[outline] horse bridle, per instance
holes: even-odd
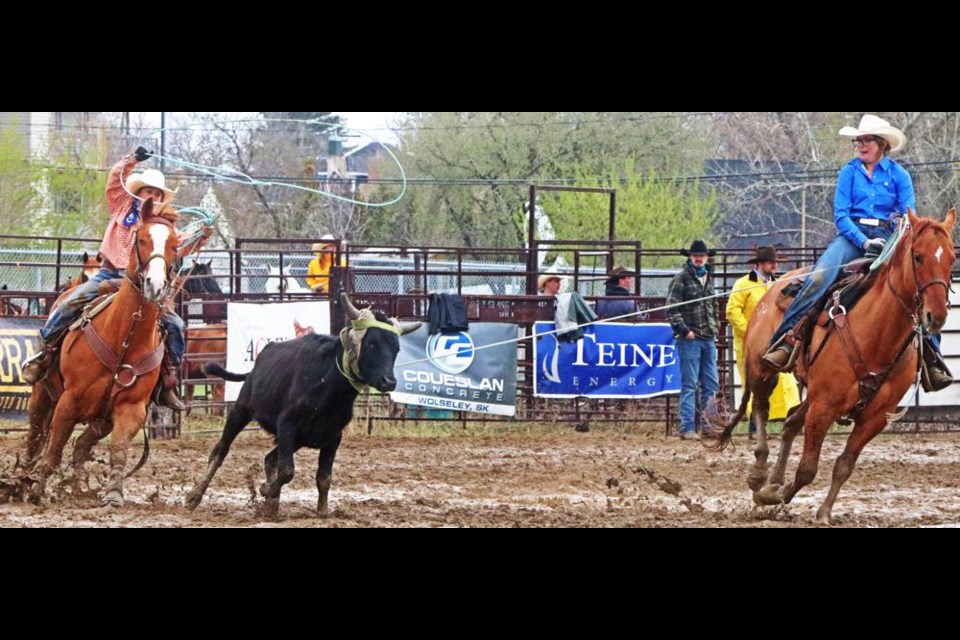
[[[169,289],[171,281],[173,266],[166,258],[164,253],[154,253],[145,261],[141,261],[138,243],[139,229],[134,233],[134,244],[137,263],[137,271],[139,279],[139,285],[130,280],[129,275],[125,277],[142,292],[145,278],[145,269],[149,266],[151,262],[158,259],[163,261],[167,278],[165,288]],[[153,217],[143,221],[143,225],[150,224],[162,224],[168,227],[176,234],[176,227],[169,221],[161,217]]]
[[[949,308],[949,301],[950,293],[954,292],[950,283],[942,279],[935,279],[921,285],[918,278],[917,269],[913,255],[913,246],[916,240],[911,233],[910,251],[910,260],[915,282],[916,288],[913,300],[913,308],[904,302],[900,294],[893,286],[891,279],[891,273],[892,269],[888,269],[886,279],[888,287],[909,316],[916,322],[923,302],[923,295],[925,291],[931,287],[939,285],[944,287],[947,295],[947,303]],[[924,232],[936,229],[933,227],[928,227]]]

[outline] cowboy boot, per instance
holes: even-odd
[[[795,346],[786,341],[786,336],[771,346],[762,358],[762,360],[775,370],[779,372],[787,371],[792,363]]]
[[[947,388],[953,384],[954,380],[942,356],[937,350],[931,341],[925,337],[924,339],[923,358],[923,363],[921,375],[921,380],[922,386],[925,392],[933,392],[940,391]]]
[[[179,413],[184,410],[185,406],[177,396],[176,389],[179,385],[178,372],[178,367],[165,359],[158,386],[156,400],[157,403]]]
[[[38,351],[32,356],[21,363],[21,377],[24,382],[32,385],[43,379],[53,362],[56,345],[55,339],[48,343],[41,337],[38,338]]]

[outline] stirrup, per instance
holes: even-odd
[[[775,343],[770,347],[761,359],[767,366],[776,371],[781,372],[788,372],[792,371],[795,365],[802,347],[802,342],[795,340],[786,363],[780,366],[770,361],[768,357],[773,355],[777,351],[782,350],[787,351],[783,347],[788,344],[788,339],[791,335],[791,332],[783,336]]]

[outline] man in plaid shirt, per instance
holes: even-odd
[[[710,251],[702,240],[693,241],[690,250],[681,250],[681,254],[689,258],[682,271],[671,282],[667,299],[667,305],[685,304],[669,309],[668,315],[677,343],[681,367],[682,386],[680,400],[680,439],[700,439],[695,430],[696,396],[698,384],[701,390],[701,403],[706,417],[711,420],[716,418],[716,401],[715,396],[719,389],[717,366],[718,305],[714,294],[711,267],[707,263],[709,257],[715,255],[715,251]]]
[[[166,188],[163,173],[150,168],[139,174],[133,174],[134,164],[147,160],[152,154],[140,146],[134,153],[124,156],[111,170],[106,187],[106,197],[110,214],[110,219],[100,248],[103,264],[98,274],[73,290],[50,316],[40,332],[40,348],[37,355],[23,363],[22,378],[31,385],[41,379],[52,362],[52,350],[83,307],[98,297],[100,283],[109,280],[122,279],[129,262],[137,230],[141,226],[140,206],[142,201],[152,197],[156,204],[169,204],[176,192]],[[172,310],[164,309],[161,316],[169,356],[161,376],[163,388],[158,398],[158,403],[180,412],[184,407],[177,397],[175,390],[178,383],[177,371],[184,352],[183,321]],[[212,228],[204,228],[203,243],[212,235]]]

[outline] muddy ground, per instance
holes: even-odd
[[[0,527],[684,527],[814,527],[814,513],[826,493],[833,462],[844,444],[843,436],[828,437],[818,479],[786,507],[754,507],[744,480],[754,456],[744,437],[739,438],[734,449],[717,454],[706,451],[697,443],[664,436],[658,429],[597,427],[585,434],[566,428],[492,428],[477,432],[451,427],[449,433],[424,435],[401,432],[369,435],[358,429],[348,430],[335,463],[330,518],[316,518],[316,453],[305,449],[296,456],[297,476],[283,492],[279,519],[261,518],[254,490],[263,479],[262,458],[271,445],[260,431],[242,434],[197,511],[189,512],[181,505],[185,494],[204,469],[215,436],[188,435],[176,440],[154,441],[148,466],[125,484],[127,504],[118,510],[68,496],[37,506],[16,502],[0,504]],[[834,511],[834,527],[960,526],[960,434],[933,435],[881,436],[866,449],[855,472],[841,494]],[[9,469],[23,440],[15,436],[0,437],[0,469]],[[93,474],[106,476],[106,443],[100,443]],[[803,439],[798,439],[787,475],[791,478]]]

